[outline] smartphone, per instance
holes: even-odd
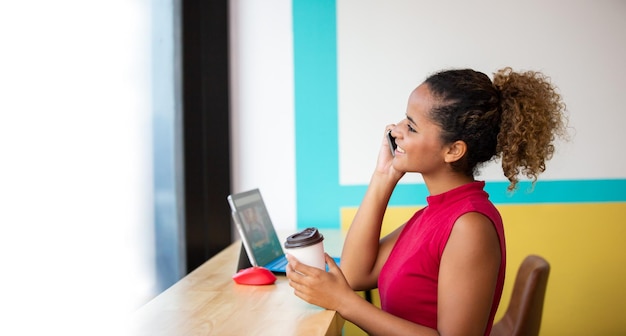
[[[391,131],[390,129],[387,133],[387,137],[392,156],[395,156],[395,150],[397,147],[397,143],[396,145],[395,138],[391,135]]]

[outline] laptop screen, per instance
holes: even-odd
[[[232,196],[232,202],[236,209],[236,214],[241,225],[242,235],[246,235],[241,239],[246,239],[250,248],[258,265],[265,265],[271,261],[284,254],[281,245],[274,228],[258,188],[250,191],[238,194]]]

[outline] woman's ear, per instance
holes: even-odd
[[[467,145],[464,141],[460,140],[457,140],[448,146],[448,149],[445,155],[444,159],[446,163],[452,163],[457,161],[461,159],[466,154],[467,150]]]

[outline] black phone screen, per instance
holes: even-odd
[[[395,156],[395,150],[397,146],[395,140],[395,139],[391,134],[391,130],[387,132],[387,137],[392,156]]]

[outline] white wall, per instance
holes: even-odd
[[[64,334],[69,335],[101,334],[105,335],[120,334],[116,329],[129,313],[150,296],[153,285],[151,230],[152,221],[150,119],[149,2],[116,0],[99,3],[66,0],[62,1],[7,1],[0,4],[0,39],[3,51],[0,55],[0,249],[2,276],[0,282],[0,335]]]
[[[233,192],[239,192],[255,188],[260,189],[273,222],[277,230],[286,231],[294,229],[296,220],[295,205],[295,168],[293,66],[293,45],[291,0],[232,0],[230,4],[231,8],[232,116],[231,124],[232,142]]]
[[[558,145],[556,156],[541,179],[626,178],[626,158],[622,155],[612,155],[609,148],[620,141],[622,125],[626,122],[620,91],[626,74],[626,43],[621,33],[626,31],[626,3],[618,1],[573,1],[563,2],[538,0],[513,3],[491,0],[465,2],[397,1],[391,4],[379,1],[337,1],[340,138],[340,173],[342,184],[367,184],[371,175],[370,169],[378,152],[371,150],[379,144],[381,131],[385,125],[403,118],[409,93],[431,72],[452,67],[468,67],[490,74],[508,65],[517,70],[542,70],[559,87],[570,113],[574,136],[571,143]],[[500,167],[492,164],[480,177],[489,180],[505,180]],[[408,181],[420,180],[414,174]],[[356,119],[360,127],[354,127]]]

